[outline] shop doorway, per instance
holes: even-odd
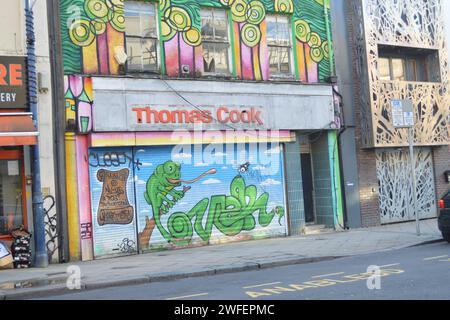
[[[311,153],[301,153],[301,164],[303,187],[303,193],[305,216],[305,220],[306,224],[315,222],[314,206],[313,196],[314,198],[313,181],[313,175],[312,168]]]
[[[22,150],[0,150],[0,238],[9,238],[9,231],[21,225],[27,227],[26,210],[26,186],[24,174],[23,154]]]

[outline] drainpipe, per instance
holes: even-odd
[[[54,163],[56,169],[55,182],[56,188],[55,192],[57,219],[58,246],[59,262],[65,262],[69,261],[69,247],[68,236],[66,188],[65,151],[65,142],[64,138],[65,128],[64,80],[64,75],[62,61],[61,32],[60,27],[60,17],[59,13],[60,7],[59,0],[47,0],[47,13],[50,48],[50,56],[52,80],[52,102],[53,106],[52,111],[54,127]]]
[[[43,198],[41,189],[40,166],[39,143],[40,137],[38,136],[38,143],[31,147],[32,151],[32,191],[33,213],[34,238],[35,242],[35,256],[34,267],[44,268],[48,266],[48,256],[46,251],[44,219],[43,202]],[[35,48],[34,20],[32,8],[27,0],[25,0],[26,33],[27,47],[27,54],[28,86],[30,110],[32,112],[35,126],[38,128],[38,116],[37,93],[36,61]]]

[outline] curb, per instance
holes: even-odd
[[[66,286],[59,285],[54,287],[48,288],[40,288],[30,289],[25,291],[21,291],[10,293],[5,292],[4,300],[18,300],[25,299],[42,297],[56,295],[61,295],[73,292],[73,290],[69,290]],[[81,291],[84,287],[82,284]]]
[[[266,269],[276,267],[286,266],[290,265],[305,264],[324,261],[333,260],[335,259],[345,257],[343,256],[325,256],[321,257],[315,257],[301,258],[297,258],[289,260],[285,260],[269,262],[263,262],[259,264],[259,269]]]
[[[181,273],[169,273],[171,272],[156,274],[146,276],[149,278],[149,282],[151,283],[158,282],[170,281],[188,278],[193,277],[197,277],[214,275],[216,270],[212,269],[204,269],[206,270]]]
[[[416,244],[409,246],[410,247],[415,247],[425,245],[437,243],[441,242],[445,242],[446,241],[442,238],[440,239],[435,239],[426,241]]]
[[[84,289],[82,288],[81,290],[93,290],[107,288],[112,287],[116,287],[130,285],[135,285],[140,284],[149,283],[150,281],[149,277],[145,276],[139,276],[137,277],[133,277],[126,279],[122,279],[110,281],[108,281],[88,282],[84,284]],[[79,291],[75,291],[71,290],[71,292],[77,292]]]

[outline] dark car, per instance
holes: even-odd
[[[449,190],[446,195],[445,195],[440,199],[439,204],[440,211],[438,219],[438,225],[439,229],[442,233],[443,237],[446,241],[450,242],[450,190]]]

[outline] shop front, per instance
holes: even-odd
[[[170,85],[160,80],[143,80],[92,78],[93,94],[92,132],[87,136],[75,136],[78,185],[79,220],[82,250],[92,250],[89,254],[82,253],[83,257],[99,258],[158,250],[173,249],[290,235],[288,192],[289,188],[285,145],[297,142],[295,130],[324,128],[333,121],[331,94],[326,86],[265,85],[207,82],[171,81]],[[304,116],[298,116],[300,107]],[[300,166],[294,170],[301,171]]]
[[[27,183],[27,177],[30,173],[28,152],[29,146],[37,144],[37,137],[38,133],[34,125],[31,113],[24,112],[27,107],[26,57],[0,56],[0,241],[11,241],[11,231],[22,226],[26,228],[30,225],[31,195],[30,188]]]

